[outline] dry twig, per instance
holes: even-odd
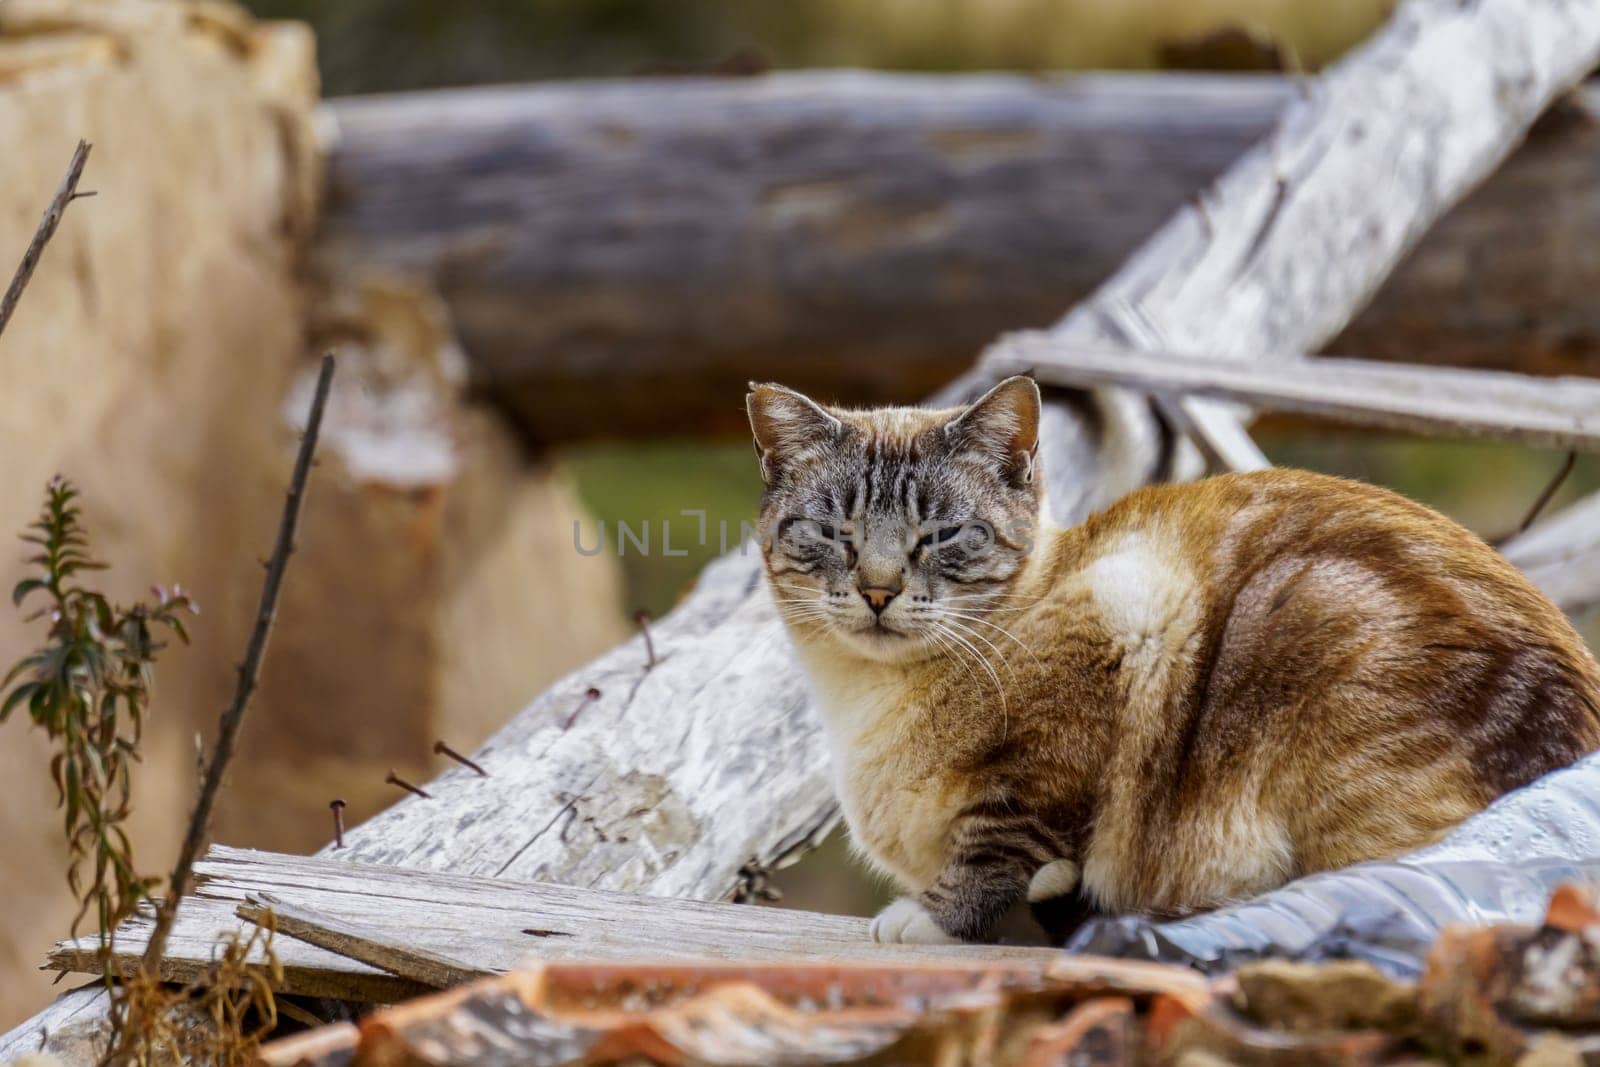
[[[1576,464],[1577,452],[1573,450],[1568,452],[1561,466],[1536,499],[1516,529],[1510,533],[1495,539],[1490,542],[1493,547],[1500,548],[1515,538],[1529,530],[1551,501],[1570,475]]]
[[[91,149],[90,143],[80,141],[74,153],[60,188],[45,213],[4,296],[0,298],[0,333],[3,333],[22,293],[30,280],[46,246],[59,226],[67,205],[80,196],[76,191]]]
[[[294,537],[335,367],[333,355],[324,357],[258,607],[256,622],[243,662],[238,669],[238,682],[233,699],[222,718],[219,733],[189,826],[142,961],[145,973],[156,974],[174,921],[179,900],[189,889],[192,866],[208,833],[212,811],[233,751],[242,720],[257,683],[260,668],[275,617],[278,597],[288,561],[294,549]]]

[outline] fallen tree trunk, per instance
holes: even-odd
[[[656,628],[654,655],[636,639],[557,684],[504,727],[476,757],[489,776],[455,770],[351,832],[336,857],[455,873],[716,899],[806,845],[835,820],[824,744],[752,553],[735,553],[712,566],[692,596]],[[1110,281],[1055,328],[1063,342],[1232,353],[1314,351],[1340,329],[1426,227],[1495,166],[1552,97],[1600,59],[1600,6],[1552,0],[1410,0],[1375,39],[1317,80],[1306,97],[1291,104],[1274,138],[1243,157],[1203,199],[1162,228]],[[1126,394],[1102,394],[1090,418],[1082,400],[1053,396],[1043,425],[1042,458],[1054,518],[1068,523],[1142,481],[1171,474],[1170,450],[1147,404]],[[31,1022],[0,1041],[0,1054],[37,1047],[39,1027]],[[83,1009],[87,991],[59,1002],[51,1018]]]
[[[806,72],[760,78],[477,89],[334,101],[326,106],[339,125],[322,251],[342,264],[425,275],[444,291],[480,380],[535,440],[741,429],[741,407],[729,401],[750,378],[773,378],[852,401],[885,401],[926,394],[967,367],[976,349],[1002,330],[1045,325],[1104,280],[1148,234],[1267,132],[1299,89],[1269,76],[1098,75],[1049,80],[1002,76],[943,77]],[[1337,344],[1372,356],[1569,373],[1600,370],[1600,266],[1584,236],[1600,230],[1600,203],[1590,193],[1600,177],[1600,91],[1589,90],[1432,233]]]

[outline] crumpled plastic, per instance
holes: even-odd
[[[1426,952],[1444,926],[1464,924],[1539,923],[1553,889],[1563,881],[1600,882],[1600,752],[1506,795],[1433,845],[1389,862],[1372,863],[1305,877],[1248,902],[1176,921],[1156,922],[1136,917],[1098,918],[1079,928],[1065,946],[1074,952],[1187,964],[1207,973],[1222,973],[1251,960],[1268,957],[1314,960],[1336,958],[1364,959],[1397,978],[1419,975]]]

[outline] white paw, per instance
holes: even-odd
[[[914,898],[901,898],[888,906],[873,919],[870,925],[872,939],[879,943],[918,944],[960,944],[959,940],[940,929],[922,905]]]
[[[1027,889],[1027,902],[1037,903],[1069,895],[1077,890],[1080,880],[1080,870],[1076,863],[1065,859],[1057,859],[1040,868],[1033,876]]]

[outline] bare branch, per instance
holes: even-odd
[[[253,632],[240,670],[233,700],[222,717],[218,738],[207,766],[199,797],[144,955],[143,966],[147,973],[156,973],[174,922],[179,899],[188,891],[193,865],[208,833],[212,811],[235,746],[241,723],[256,685],[273,624],[281,585],[292,550],[299,516],[335,368],[335,359],[331,354],[324,357],[283,510],[275,546],[267,571]]]
[[[1542,513],[1573,471],[1578,455],[1577,450],[1569,450],[1563,463],[1538,496],[1516,529],[1511,533],[1490,541],[1491,545],[1500,549],[1509,542],[1527,532]]]
[[[0,334],[3,334],[23,291],[30,280],[46,246],[56,232],[68,204],[80,197],[76,190],[92,147],[88,142],[80,141],[73,155],[66,174],[58,191],[45,213],[4,296],[0,300]],[[95,195],[85,192],[84,197]]]

